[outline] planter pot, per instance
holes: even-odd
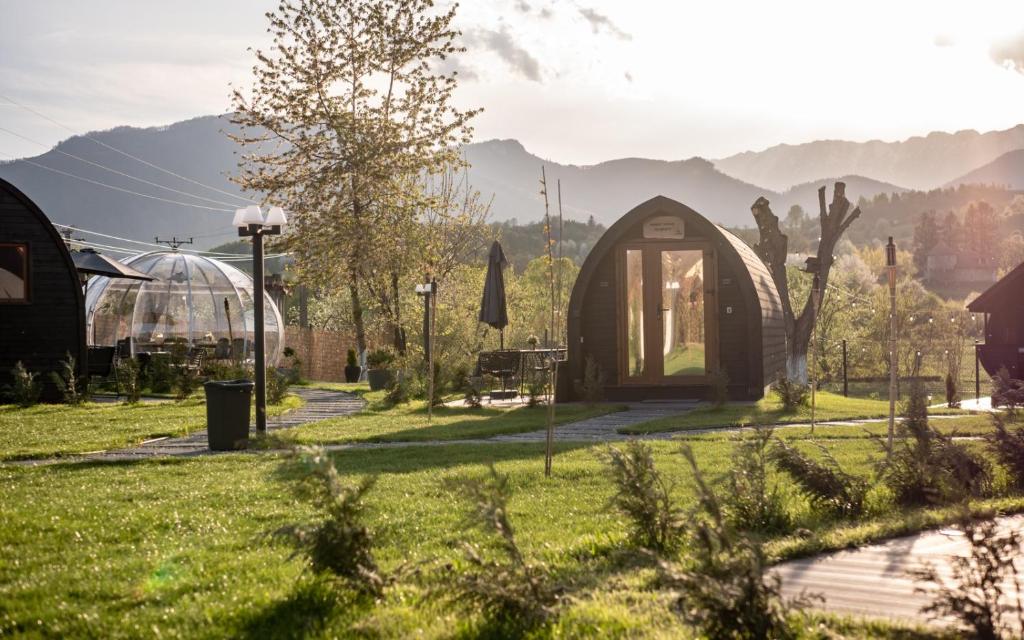
[[[371,369],[367,371],[369,385],[371,390],[376,391],[385,389],[392,378],[392,371],[385,369]]]
[[[353,383],[358,382],[362,369],[359,365],[354,365],[352,366],[345,366],[344,371],[345,381],[348,383]]]

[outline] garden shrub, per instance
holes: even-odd
[[[60,363],[60,372],[51,372],[51,379],[61,393],[64,403],[71,405],[78,405],[87,401],[89,396],[88,389],[88,376],[80,377],[77,370],[76,359],[67,351],[66,356]]]
[[[302,381],[302,361],[297,355],[294,349],[290,347],[285,347],[282,353],[287,362],[283,372],[286,376],[289,385],[300,384]]]
[[[127,358],[120,361],[117,366],[117,376],[119,385],[123,389],[127,404],[132,404],[136,403],[141,399],[142,389],[139,367],[137,361],[133,358]]]
[[[356,350],[351,348],[346,351],[346,367],[355,367],[359,366]]]
[[[582,393],[584,402],[589,405],[596,404],[604,400],[604,387],[606,380],[606,376],[603,369],[591,355],[587,355],[585,361],[584,379],[582,386]]]
[[[992,378],[991,402],[993,407],[1005,407],[1009,415],[1014,415],[1019,407],[1024,406],[1024,381],[1012,378],[1007,368],[1003,365]]]
[[[394,362],[396,357],[393,351],[386,349],[376,349],[368,353],[366,359],[367,367],[371,369],[383,369],[388,367]]]
[[[923,384],[919,381],[913,381],[905,416],[899,427],[899,437],[887,459],[879,464],[879,474],[893,492],[896,502],[902,506],[918,506],[943,504],[982,494],[988,490],[991,478],[988,462],[951,438],[938,432],[928,424],[927,401]]]
[[[730,491],[724,502],[725,510],[729,523],[738,530],[763,534],[788,532],[793,525],[785,501],[776,484],[770,484],[768,478],[769,445],[774,431],[769,428],[758,428],[750,436],[738,437],[734,448],[733,465],[728,475]]]
[[[801,406],[805,406],[809,403],[810,387],[797,381],[784,377],[780,377],[776,382],[773,390],[781,403],[784,411],[789,412],[796,412]]]
[[[704,480],[691,449],[685,445],[682,452],[692,470],[699,506],[692,518],[691,532],[692,564],[684,568],[663,560],[659,560],[659,580],[662,586],[679,594],[673,609],[703,637],[719,639],[788,639],[797,637],[797,631],[789,623],[789,611],[804,604],[804,600],[785,601],[781,595],[781,578],[768,572],[768,565],[761,544],[750,537],[732,532],[726,524],[720,502]]]
[[[266,399],[269,404],[279,404],[283,402],[288,393],[290,382],[290,378],[288,374],[273,366],[269,366],[266,370]]]
[[[311,523],[287,525],[272,532],[272,536],[286,540],[295,548],[295,555],[303,555],[313,572],[341,579],[348,587],[360,592],[379,596],[387,581],[379,570],[373,555],[373,537],[364,522],[366,509],[364,498],[374,485],[376,476],[368,476],[353,484],[348,484],[343,481],[327,451],[321,447],[300,446],[293,450],[292,455],[280,466],[279,473],[282,478],[295,480],[294,489],[296,497],[312,503],[318,510],[319,518]]]
[[[480,376],[471,376],[466,378],[465,384],[463,389],[465,405],[470,408],[481,408],[483,395],[484,379]]]
[[[940,571],[929,561],[921,568],[910,572],[913,579],[935,585],[915,588],[915,592],[934,595],[934,601],[920,610],[937,618],[955,618],[977,638],[984,640],[1019,637],[1024,623],[1024,613],[1019,595],[1006,592],[1005,586],[1012,583],[1018,592],[1022,589],[1016,563],[1022,552],[1022,536],[1012,528],[1000,532],[998,522],[991,520],[975,521],[966,516],[960,525],[970,546],[970,554],[966,556],[955,555],[950,558],[951,573]]]
[[[651,448],[643,442],[634,440],[627,443],[624,448],[610,447],[602,456],[608,464],[616,492],[612,499],[612,505],[619,509],[630,521],[630,537],[635,544],[658,553],[671,553],[678,549],[685,528],[683,514],[671,495],[672,487],[656,469]]]
[[[166,393],[170,391],[174,382],[175,372],[170,359],[163,357],[151,357],[146,367],[145,374],[145,385],[149,387],[150,391],[154,393]]]
[[[385,399],[390,405],[404,404],[409,402],[415,393],[416,380],[414,374],[405,370],[400,370],[387,382]]]
[[[464,566],[458,567],[449,566],[439,575],[439,587],[434,595],[456,603],[471,611],[480,611],[487,622],[505,629],[498,637],[519,637],[525,631],[543,624],[554,617],[559,599],[559,588],[552,584],[550,571],[543,563],[528,563],[518,545],[508,512],[508,502],[512,493],[507,476],[501,475],[491,466],[486,478],[455,479],[445,483],[448,489],[468,499],[471,506],[464,523],[465,528],[476,528],[491,538],[492,553],[473,543],[462,542]]]
[[[957,387],[957,383],[951,372],[947,373],[945,379],[945,394],[947,407],[952,408],[957,408],[961,406],[959,391]]]
[[[548,388],[547,382],[545,379],[546,372],[535,372],[527,382],[528,407],[533,407],[537,406],[545,401]]]
[[[210,362],[204,366],[204,372],[210,379],[220,381],[226,380],[253,379],[253,372],[250,366],[243,363],[231,362]]]
[[[769,456],[773,463],[790,477],[813,506],[840,517],[849,518],[857,517],[863,513],[868,484],[865,479],[846,473],[824,446],[817,445],[825,462],[820,462],[789,445],[777,437]]]
[[[8,387],[10,396],[14,403],[23,408],[32,406],[38,403],[41,392],[41,386],[38,380],[38,373],[30,372],[21,361],[17,361],[12,371],[13,384]]]
[[[173,387],[176,399],[180,401],[186,399],[195,393],[200,384],[198,371],[194,368],[183,366],[179,366],[174,373],[174,383]]]
[[[1009,472],[1010,480],[1015,489],[1019,491],[1024,491],[1024,430],[1019,426],[1011,432],[1007,427],[1007,420],[998,413],[991,413],[994,430],[985,436],[988,450]]]

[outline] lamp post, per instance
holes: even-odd
[[[253,248],[254,328],[254,363],[256,406],[256,432],[263,435],[266,431],[266,368],[265,345],[264,296],[264,265],[263,236],[268,235],[279,235],[287,221],[283,209],[279,207],[271,207],[265,217],[258,206],[252,205],[236,210],[233,222],[240,237],[251,237]]]
[[[889,414],[887,444],[887,458],[891,455],[894,437],[897,373],[896,345],[897,335],[896,298],[896,247],[892,237],[889,237],[886,247],[886,260],[890,297],[890,326],[889,349],[890,363]]]
[[[432,340],[434,325],[434,303],[437,291],[437,282],[432,277],[429,283],[415,285],[415,290],[418,295],[424,298],[424,320],[423,324],[425,365],[427,369],[428,383],[428,424],[432,419],[432,412],[435,382],[434,375]]]

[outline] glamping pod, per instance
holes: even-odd
[[[747,244],[687,206],[660,195],[634,208],[611,226],[586,258],[572,292],[568,313],[568,352],[566,396],[574,399],[580,395],[588,359],[592,359],[603,375],[605,398],[616,401],[633,401],[708,398],[715,380],[727,375],[729,396],[734,399],[758,399],[785,369],[786,341],[781,300],[766,266]]]
[[[1024,264],[1020,264],[967,305],[968,311],[984,314],[984,344],[978,346],[978,357],[982,366],[989,375],[994,375],[1004,366],[1015,380],[1024,378]]]
[[[251,358],[254,338],[254,302],[252,277],[224,262],[198,255],[169,250],[149,252],[124,260],[124,264],[154,279],[145,281],[97,277],[89,282],[86,298],[88,344],[100,346],[114,346],[127,340],[133,354],[167,350],[173,344],[209,348],[215,358]],[[283,347],[284,326],[280,313],[268,295],[264,305],[266,355],[268,367],[277,364]]]
[[[85,340],[84,305],[81,283],[71,256],[62,238],[41,210],[24,193],[0,178],[0,389],[13,382],[12,371],[19,360],[29,371],[40,374],[37,379],[42,384],[42,399],[50,401],[60,400],[60,394],[48,373],[61,370],[61,362],[69,354],[75,358],[80,371],[84,371],[87,356]]]

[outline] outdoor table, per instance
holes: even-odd
[[[523,394],[525,382],[525,373],[532,371],[546,371],[549,359],[553,356],[560,362],[566,361],[567,349],[563,347],[542,347],[530,349],[510,349],[480,352],[476,370],[477,376],[487,372],[502,379],[502,395],[506,393],[504,387],[505,380],[519,376],[519,394]],[[489,369],[483,364],[485,360],[492,360],[503,356],[509,366],[499,371]]]

